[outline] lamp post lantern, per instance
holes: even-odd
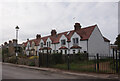
[[[16,52],[15,50],[16,54],[16,64],[17,62],[18,50],[18,33],[19,27],[17,26],[15,27],[16,31]]]

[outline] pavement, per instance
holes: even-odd
[[[59,70],[61,69],[47,68],[36,67],[30,66],[22,65],[7,63],[2,63],[3,65],[3,79],[20,79],[18,78],[22,79],[20,78],[25,79],[119,79],[118,75],[112,74],[106,74],[90,73],[80,73],[79,71],[79,73],[67,71]],[[17,74],[19,76],[23,76],[21,77],[17,77]],[[13,75],[16,76],[16,77],[13,77]],[[12,74],[12,75],[9,74],[13,73]]]
[[[2,80],[2,63],[0,61],[0,80]]]

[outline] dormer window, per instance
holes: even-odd
[[[51,41],[47,42],[47,47],[50,47],[51,46],[50,42]]]
[[[27,47],[28,45],[28,50],[30,46],[28,43]]]
[[[49,42],[47,42],[47,47],[49,47]]]
[[[43,43],[41,43],[41,47],[43,47]]]
[[[49,40],[49,48],[51,46],[51,42]]]
[[[62,41],[61,39],[61,45],[66,45],[66,42],[64,38]]]
[[[73,43],[74,45],[78,45],[79,41],[78,42],[78,38],[73,38]]]

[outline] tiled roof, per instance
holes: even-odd
[[[110,42],[110,40],[106,39],[108,38],[103,37],[105,42]]]
[[[67,47],[63,46],[62,46],[58,49],[69,49]]]
[[[70,49],[81,49],[81,47],[77,45],[73,45],[75,46],[70,47]]]
[[[42,47],[44,48],[40,48],[39,50],[53,50],[49,47]]]
[[[31,51],[35,51],[35,49],[31,49]]]
[[[56,34],[58,35],[51,36],[51,35],[39,38],[40,39],[34,39],[30,40],[23,44],[26,46],[29,41],[31,45],[32,41],[36,42],[35,43],[35,45],[39,45],[40,40],[42,39],[44,42],[45,45],[48,38],[50,38],[53,44],[58,43],[59,43],[59,39],[60,39],[62,35],[66,35],[64,36],[66,37],[68,42],[72,41],[70,40],[72,36],[74,33],[75,31],[81,38],[81,40],[85,40],[89,39],[89,38],[92,33],[94,29],[97,25],[92,25],[94,26],[90,26],[88,27],[82,28],[76,31],[74,30],[64,32],[60,33]],[[109,40],[107,38],[103,37],[104,39],[104,41],[109,42]]]

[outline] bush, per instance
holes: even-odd
[[[50,62],[52,62],[54,64],[62,64],[63,62],[62,54],[54,54],[50,55],[51,57]]]
[[[33,56],[29,57],[29,59],[38,59],[40,57],[36,56]]]
[[[87,53],[81,53],[73,55],[75,56],[75,59],[74,60],[80,61],[87,60],[88,56]]]
[[[35,61],[31,60],[29,62],[29,66],[35,66]]]
[[[11,63],[16,63],[16,56],[12,56],[8,58],[8,62]]]
[[[38,59],[40,57],[36,56],[33,56],[29,57],[28,61],[29,59],[29,66],[35,66],[36,64],[35,63],[35,59]]]
[[[18,54],[18,57],[22,58],[26,58],[29,57],[25,54]]]

